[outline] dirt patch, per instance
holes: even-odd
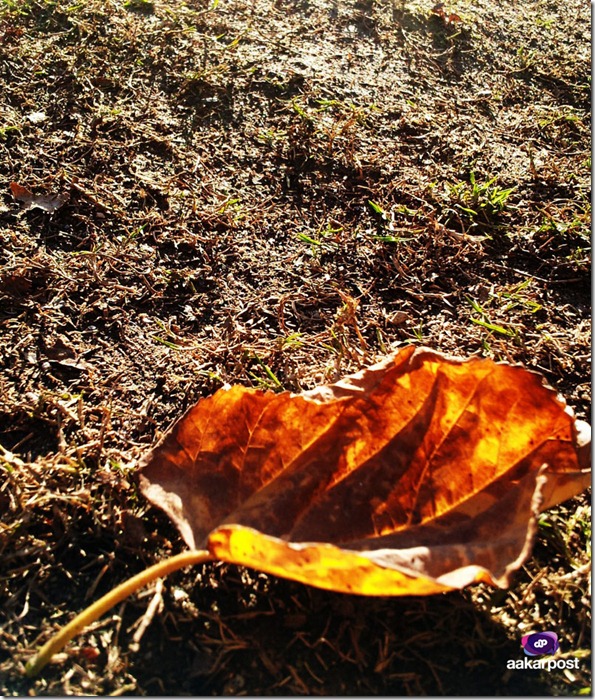
[[[417,343],[462,356],[477,353],[524,364],[543,373],[582,418],[590,419],[590,17],[584,2],[460,0],[437,10],[433,2],[296,0],[203,3],[142,0],[114,1],[8,0],[0,4],[0,373],[1,558],[0,692],[7,694],[575,694],[590,684],[589,501],[580,498],[543,516],[538,547],[509,592],[475,590],[428,599],[366,599],[335,595],[222,564],[174,576],[165,583],[162,608],[134,651],[134,625],[144,614],[152,592],[137,596],[82,636],[41,679],[25,682],[20,673],[32,647],[109,587],[183,545],[172,527],[137,495],[133,461],[193,402],[226,382],[300,391],[364,366],[403,343]],[[519,658],[520,635],[536,626],[559,633],[563,652],[580,655],[580,668],[571,674],[506,671],[506,659]],[[10,193],[13,181],[42,196],[64,195],[64,202],[52,212],[26,207]]]

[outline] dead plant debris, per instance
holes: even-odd
[[[225,383],[298,392],[341,377],[406,344],[422,344],[443,352],[508,360],[540,370],[583,419],[590,420],[590,16],[585,2],[384,0],[125,1],[6,0],[0,4],[0,508],[0,695],[148,694],[249,695],[578,694],[590,686],[590,502],[585,494],[542,515],[537,547],[509,591],[495,592],[481,587],[430,599],[366,599],[326,592],[231,565],[208,565],[175,574],[159,589],[142,592],[93,626],[41,678],[27,682],[21,672],[34,647],[93,599],[146,566],[184,547],[175,529],[141,497],[130,471],[136,460],[184,410]],[[577,671],[507,671],[506,659],[521,658],[520,637],[538,627],[558,633],[562,652],[581,659]],[[12,182],[38,198],[60,197],[48,211],[13,197]]]

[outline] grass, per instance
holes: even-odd
[[[577,0],[556,8],[547,1],[511,2],[455,3],[436,14],[433,2],[346,2],[275,3],[136,1],[1,0],[0,5],[0,431],[0,557],[0,695],[143,694],[582,695],[590,686],[590,503],[586,494],[543,515],[534,552],[505,592],[478,586],[461,593],[429,598],[367,599],[336,595],[229,565],[207,564],[175,573],[159,588],[140,592],[78,637],[34,681],[24,678],[25,663],[54,630],[112,587],[183,547],[177,532],[136,491],[134,463],[190,405],[227,382],[300,392],[357,370],[404,343],[419,343],[456,355],[486,354],[540,371],[584,420],[590,418],[590,37],[588,8]],[[581,658],[576,672],[506,672],[506,659],[521,658],[520,635],[537,627],[558,632],[562,653]],[[69,194],[69,202],[52,214],[22,208],[9,192],[12,180],[42,195]]]
[[[496,184],[498,177],[493,177],[484,182],[479,182],[472,170],[469,175],[469,183],[463,182],[455,184],[447,183],[448,195],[452,202],[455,217],[461,224],[465,232],[476,233],[486,233],[498,228],[499,223],[501,224],[503,214],[509,207],[508,201],[515,188],[504,188]]]

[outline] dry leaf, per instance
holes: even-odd
[[[33,208],[38,208],[49,213],[52,213],[64,205],[69,199],[68,195],[63,194],[46,196],[40,195],[35,195],[27,188],[15,182],[11,182],[10,187],[13,197],[25,204],[23,212]]]
[[[444,3],[440,2],[435,5],[431,11],[431,13],[439,17],[447,24],[452,24],[462,22],[462,20],[460,16],[454,13],[447,14],[444,9]]]
[[[579,451],[579,441],[590,440],[590,427],[574,420],[570,410],[540,376],[521,367],[475,358],[460,361],[429,350],[407,347],[396,355],[341,382],[298,395],[269,393],[237,386],[220,390],[191,408],[140,465],[140,480],[143,493],[171,517],[191,550],[206,547],[214,558],[245,565],[323,588],[370,595],[431,594],[482,581],[501,586],[509,585],[510,575],[529,555],[535,532],[537,513],[586,489],[590,483],[588,446]],[[579,438],[577,426],[588,435]]]

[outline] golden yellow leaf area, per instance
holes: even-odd
[[[231,525],[217,529],[209,538],[208,548],[213,557],[220,560],[252,567],[268,573],[295,580],[310,585],[339,592],[369,595],[381,595],[432,594],[446,591],[450,588],[430,579],[412,576],[396,570],[379,566],[360,554],[344,550],[329,544],[293,544],[263,534],[250,528]]]
[[[242,387],[224,388],[193,406],[140,464],[140,483],[145,496],[168,513],[192,550],[207,546],[214,556],[325,588],[363,594],[427,594],[460,587],[479,580],[507,586],[511,574],[529,555],[538,512],[584,490],[590,483],[588,467],[580,464],[576,422],[564,403],[539,375],[519,367],[478,358],[459,360],[425,349],[408,347],[380,363],[338,382],[299,395],[270,393]]]

